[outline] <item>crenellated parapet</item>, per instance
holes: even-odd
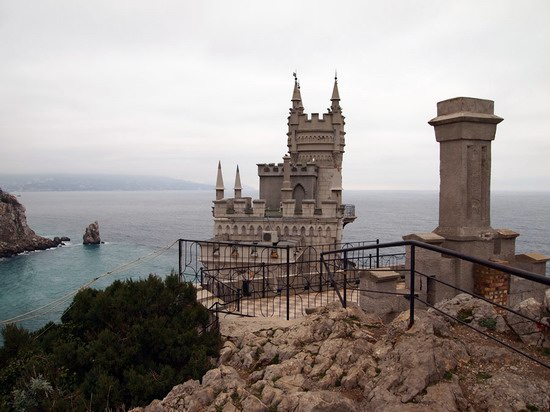
[[[292,177],[307,176],[318,176],[319,168],[315,163],[300,163],[296,164],[290,164],[290,174]],[[284,164],[282,163],[272,163],[268,164],[257,164],[258,170],[258,176],[263,177],[283,177],[284,169],[283,170]]]

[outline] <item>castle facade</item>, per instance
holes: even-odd
[[[342,167],[345,144],[345,122],[340,103],[337,78],[335,76],[330,109],[320,117],[318,113],[306,114],[302,102],[300,87],[295,75],[295,79],[288,122],[287,144],[288,150],[281,163],[258,163],[259,189],[259,199],[253,199],[242,195],[242,188],[238,166],[233,191],[235,196],[226,199],[221,164],[217,165],[216,198],[213,203],[214,236],[213,241],[225,241],[277,245],[289,244],[293,246],[334,245],[342,243],[343,227],[355,219],[354,206],[342,204]]]

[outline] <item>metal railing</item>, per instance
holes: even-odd
[[[282,316],[288,318],[304,315],[305,308],[324,305],[336,299],[334,288],[336,284],[329,279],[320,262],[319,257],[322,252],[340,248],[361,247],[380,244],[378,240],[350,243],[316,245],[312,246],[290,245],[282,246],[240,242],[217,242],[179,239],[179,279],[195,283],[201,290],[201,300],[205,306],[209,307],[217,301],[216,310],[220,313],[231,313],[243,316]],[[353,262],[344,260],[344,256],[335,256],[331,265],[337,272],[335,276],[340,285],[343,278],[349,290],[345,292],[352,298],[359,285],[358,270],[397,264],[404,259],[404,254],[381,255],[376,248],[368,253],[357,253],[353,255]]]
[[[418,249],[435,252],[447,258],[451,257],[463,261],[483,266],[522,279],[534,282],[540,285],[550,286],[550,278],[514,267],[464,254],[452,250],[413,240],[408,240],[367,246],[337,249],[332,251],[328,251],[320,253],[320,260],[330,280],[337,290],[342,290],[342,293],[338,292],[339,300],[343,307],[347,306],[346,291],[348,285],[345,281],[337,287],[338,283],[334,275],[333,256],[344,255],[345,266],[349,265],[349,261],[353,261],[355,254],[375,249],[379,250],[409,247],[409,267],[398,267],[398,272],[402,273],[403,277],[408,275],[408,290],[403,293],[395,292],[360,289],[360,292],[379,293],[402,296],[408,300],[409,312],[409,327],[413,326],[415,319],[415,309],[418,303],[425,305],[488,338],[520,354],[545,367],[550,368],[550,364],[504,341],[496,335],[476,328],[467,322],[436,307],[434,302],[421,298],[418,292],[418,280],[426,279],[424,283],[434,282],[459,292],[468,294],[495,306],[501,311],[505,311],[521,317],[526,320],[533,322],[542,330],[550,331],[549,325],[542,325],[540,320],[529,317],[524,314],[453,284],[437,279],[437,274],[431,273],[423,273],[416,269],[417,263],[416,253]]]

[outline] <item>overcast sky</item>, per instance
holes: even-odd
[[[346,149],[343,172],[345,189],[438,189],[438,145],[427,121],[436,116],[436,102],[461,95],[495,100],[495,113],[505,119],[498,127],[493,147],[492,187],[501,190],[550,190],[550,1],[481,0],[451,1],[302,1],[34,0],[0,0],[0,173],[106,173],[169,176],[214,185],[217,163],[221,159],[227,189],[231,189],[237,163],[245,186],[257,187],[257,163],[279,162],[286,151],[287,119],[293,84],[292,72],[297,69],[305,111],[324,113],[329,106],[334,74],[337,68],[341,103],[346,119]]]

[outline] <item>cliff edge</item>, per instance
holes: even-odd
[[[330,305],[294,322],[276,319],[221,319],[221,332],[226,338],[217,366],[206,373],[201,382],[190,380],[176,387],[162,400],[157,400],[144,408],[136,408],[133,412],[218,411],[250,411],[259,412],[280,411],[323,412],[334,411],[456,412],[491,411],[547,411],[550,405],[550,371],[462,326],[454,324],[435,312],[418,311],[414,326],[408,330],[408,312],[404,312],[388,325],[374,315],[365,314],[359,307],[350,305],[345,309],[337,304]]]
[[[13,256],[26,251],[43,250],[50,248],[59,246],[62,242],[61,238],[50,239],[39,236],[28,226],[25,213],[25,207],[18,201],[16,197],[0,189],[0,258]]]

